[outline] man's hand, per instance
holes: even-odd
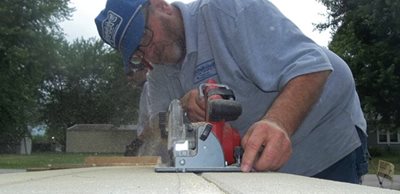
[[[244,152],[241,169],[245,172],[249,172],[253,167],[259,171],[271,170],[274,171],[282,167],[289,159],[292,152],[292,145],[289,137],[295,132],[311,109],[314,103],[317,102],[321,94],[325,83],[331,71],[327,70],[303,75],[296,77],[289,81],[267,112],[263,119],[255,123],[251,126],[242,140],[242,145]]]
[[[253,168],[258,171],[269,171],[267,170],[275,171],[284,165],[288,160],[292,152],[291,142],[287,132],[283,128],[279,126],[275,123],[271,121],[264,119],[253,124],[242,139],[242,146],[244,150],[244,153],[242,161],[241,170],[244,172],[249,172]]]
[[[182,104],[182,108],[184,109],[187,114],[187,115],[191,122],[205,121],[205,102],[204,97],[200,97],[199,95],[199,91],[197,89],[193,89],[183,96],[180,100]]]

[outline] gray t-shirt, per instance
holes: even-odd
[[[185,93],[211,78],[230,87],[243,108],[243,112],[239,119],[230,123],[243,135],[252,124],[263,117],[279,93],[290,80],[300,75],[327,70],[332,70],[319,101],[314,105],[311,111],[291,138],[293,150],[290,160],[278,171],[309,176],[314,175],[330,166],[348,154],[361,144],[355,128],[357,126],[366,132],[366,124],[355,88],[354,80],[347,64],[332,52],[319,46],[306,36],[273,5],[269,1],[257,0],[198,0],[187,5],[177,1],[173,4],[181,10],[184,22],[186,39],[186,55],[182,65],[157,66],[149,75],[150,104],[155,112],[165,110],[172,99],[181,97]],[[166,69],[170,69],[169,73],[164,73]]]

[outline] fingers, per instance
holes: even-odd
[[[193,95],[194,95],[195,100],[193,101],[195,101],[198,113],[203,114],[201,115],[205,115],[206,105],[206,103],[204,99],[204,95],[202,98],[199,94],[198,90],[193,90],[196,91]]]
[[[289,159],[292,152],[291,143],[289,138],[286,132],[278,126],[271,122],[259,121],[251,126],[247,133],[242,139],[242,147],[244,148],[244,152],[241,169],[244,172],[249,172],[253,168],[258,171],[263,171],[270,170],[274,171],[277,170],[285,164]]]
[[[203,98],[199,97],[199,93],[197,89],[194,89],[190,91],[183,97],[181,99],[182,106],[185,111],[187,114],[189,119],[194,122],[199,121],[204,121],[205,119],[205,101]]]
[[[265,148],[260,155],[258,159],[254,164],[254,169],[258,171],[263,171],[267,170],[276,171],[286,163],[290,156],[292,151],[291,150],[291,145],[290,141],[286,141],[286,136],[285,138],[282,132],[282,136],[283,137],[277,137],[275,138],[266,145]],[[278,134],[278,136],[281,136],[281,134]]]
[[[257,155],[259,151],[262,146],[263,142],[263,138],[259,137],[253,135],[253,131],[251,128],[250,133],[249,135],[248,132],[244,138],[243,138],[242,142],[242,146],[244,149],[244,153],[242,159],[241,170],[244,172],[250,172],[257,158]]]

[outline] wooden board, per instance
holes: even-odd
[[[147,166],[151,165],[153,166],[158,164],[161,163],[161,158],[158,156],[148,156],[134,157],[114,156],[110,157],[104,156],[90,156],[86,158],[85,159],[85,165],[90,166]]]

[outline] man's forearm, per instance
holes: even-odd
[[[324,71],[320,72],[312,73],[299,76],[288,82],[271,107],[263,118],[276,124],[287,132],[290,137],[293,134],[311,109],[314,104],[319,98],[322,92],[325,83],[331,71]]]

